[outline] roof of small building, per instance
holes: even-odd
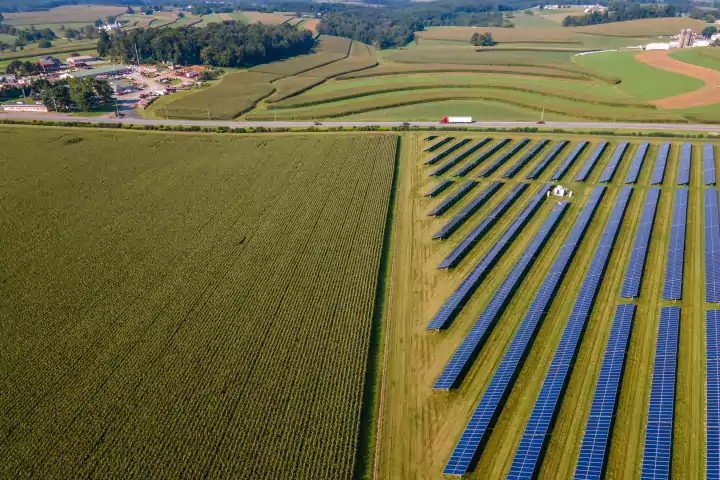
[[[122,65],[112,65],[108,66],[99,67],[87,70],[82,70],[74,72],[69,72],[68,75],[74,78],[83,78],[93,76],[104,75],[108,75],[119,72],[127,70],[129,68]]]

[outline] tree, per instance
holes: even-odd
[[[702,32],[702,36],[709,37],[718,32],[718,29],[714,26],[707,26]]]
[[[89,78],[83,79],[78,79],[74,78],[69,81],[69,95],[71,100],[75,105],[79,111],[87,112],[92,110],[97,104],[97,97],[93,88],[93,79]]]
[[[497,44],[493,39],[491,34],[489,32],[483,33],[485,34],[474,33],[470,39],[470,43],[475,46],[493,46]]]
[[[95,20],[94,25],[96,27],[101,27],[104,23],[102,19],[100,18],[99,18]]]
[[[103,104],[109,104],[113,102],[113,89],[107,80],[97,79],[93,79],[92,87],[96,95],[99,102]]]
[[[530,10],[525,10],[524,13],[525,15],[534,16],[534,13]]]
[[[105,20],[106,24],[113,24],[115,21],[115,16],[110,15],[108,16],[107,16]]]
[[[2,24],[4,20],[4,17],[1,11],[0,14],[0,24]]]
[[[177,13],[177,17],[180,18],[184,18],[185,16],[183,12],[179,11]]]
[[[134,9],[130,6],[127,6],[126,13],[129,15],[133,15],[135,13]]]
[[[146,15],[150,15],[153,13],[153,9],[151,7],[147,6],[143,6],[141,9],[141,13],[142,13]]]
[[[52,47],[52,42],[51,44],[50,40],[44,39],[39,42],[38,43],[38,47],[41,48],[48,48]]]

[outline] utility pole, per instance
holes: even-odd
[[[138,50],[137,48],[137,44],[135,41],[134,45],[136,56],[136,64],[138,68],[140,67],[139,58]]]

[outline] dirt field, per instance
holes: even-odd
[[[650,102],[661,108],[666,109],[680,109],[707,106],[720,103],[720,72],[707,68],[683,62],[670,57],[668,51],[650,51],[639,54],[634,58],[653,67],[678,73],[704,81],[707,85],[697,90],[679,95]]]

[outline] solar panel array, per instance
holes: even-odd
[[[534,145],[510,168],[506,172],[502,174],[501,178],[512,178],[540,152],[549,142],[549,140],[543,139]]]
[[[705,251],[706,301],[712,303],[720,303],[720,226],[718,223],[718,196],[716,188],[709,188],[704,190],[705,200],[705,225],[704,229],[705,237]]]
[[[475,266],[457,289],[444,304],[426,328],[430,330],[438,330],[446,327],[455,317],[463,307],[467,301],[529,221],[546,198],[546,194],[553,186],[549,184],[545,184],[537,193],[514,220],[497,241]]]
[[[670,465],[672,453],[672,436],[673,432],[678,343],[680,308],[675,306],[661,308],[660,320],[653,371],[650,400],[645,439],[645,446],[642,465],[641,479],[646,480],[670,479]]]
[[[431,145],[424,149],[425,152],[432,152],[440,148],[454,139],[454,137],[446,137]]]
[[[436,155],[424,163],[427,165],[432,165],[443,159],[458,149],[465,145],[472,140],[466,138],[460,140]]]
[[[595,187],[539,289],[491,380],[450,458],[444,470],[445,475],[462,475],[468,472],[470,466],[489,436],[492,427],[495,423],[530,350],[538,330],[581,242],[605,192],[605,187]]]
[[[627,150],[628,146],[628,142],[620,142],[617,146],[608,164],[603,172],[598,182],[602,182],[606,183],[611,181],[619,164]]]
[[[507,151],[504,153],[493,162],[484,169],[478,176],[481,177],[486,177],[491,175],[511,158],[520,150],[527,144],[531,141],[527,138],[523,138],[515,144]]]
[[[551,181],[557,181],[562,179],[572,165],[577,159],[587,146],[590,142],[584,141],[576,145],[566,157],[550,178]]]
[[[589,267],[565,329],[544,381],[510,468],[508,478],[531,478],[539,468],[542,454],[561,401],[583,334],[620,228],[628,203],[633,191],[632,187],[623,187],[619,195]]]
[[[703,177],[704,185],[714,185],[716,182],[715,159],[714,152],[714,148],[713,144],[704,144],[703,150],[704,166],[704,175]]]
[[[706,322],[707,342],[706,346],[707,388],[707,418],[706,441],[707,449],[706,480],[720,480],[720,310],[706,311]]]
[[[426,137],[425,136],[424,141],[429,141],[433,140],[437,138],[437,135],[430,135]]]
[[[675,191],[673,218],[667,257],[667,265],[663,293],[663,300],[678,300],[682,298],[683,276],[685,243],[687,210],[688,200],[688,188],[682,188]]]
[[[439,183],[427,193],[423,196],[428,197],[435,197],[451,186],[454,182],[448,179],[445,179]]]
[[[634,184],[637,180],[650,144],[646,142],[641,143],[636,151],[625,181],[626,184]]]
[[[452,219],[439,231],[431,238],[435,239],[439,239],[443,240],[449,238],[455,230],[456,230],[461,226],[480,208],[504,185],[500,182],[493,182],[479,194]]]
[[[651,187],[648,191],[639,224],[630,258],[621,293],[621,298],[638,298],[642,282],[647,255],[648,246],[651,238],[654,225],[659,198],[661,190],[659,187]]]
[[[438,268],[451,268],[455,267],[502,216],[513,203],[518,200],[529,184],[521,183],[515,186],[481,221],[443,260],[438,266]]]
[[[443,164],[430,173],[429,176],[438,176],[443,174],[452,168],[466,158],[474,153],[485,145],[490,141],[490,138],[486,138],[479,141],[467,149]]]
[[[589,175],[608,146],[608,142],[600,142],[595,148],[586,162],[581,169],[579,173],[575,176],[574,181],[579,182],[585,181]]]
[[[669,143],[664,143],[659,147],[657,156],[653,171],[651,177],[650,184],[653,185],[661,184],[663,182],[669,153],[671,144]]]
[[[688,143],[684,143],[681,148],[679,170],[678,169],[677,185],[688,185],[690,180],[691,163],[692,149],[692,144]]]
[[[461,199],[471,190],[478,184],[474,181],[468,181],[465,183],[453,193],[449,196],[439,205],[430,212],[428,216],[439,216],[443,214],[454,205]]]
[[[461,177],[466,175],[476,168],[484,161],[493,155],[511,141],[508,137],[504,139],[500,140],[494,144],[476,158],[470,161],[457,172],[455,176]]]
[[[609,443],[615,415],[630,336],[636,309],[635,304],[623,304],[617,306],[593,398],[589,416],[582,441],[577,465],[574,475],[575,480],[587,480],[594,479],[599,480],[603,478],[609,449]]]
[[[526,179],[533,180],[537,179],[545,170],[549,165],[557,156],[569,143],[567,140],[563,140],[556,143],[552,148],[538,164],[526,177]]]

